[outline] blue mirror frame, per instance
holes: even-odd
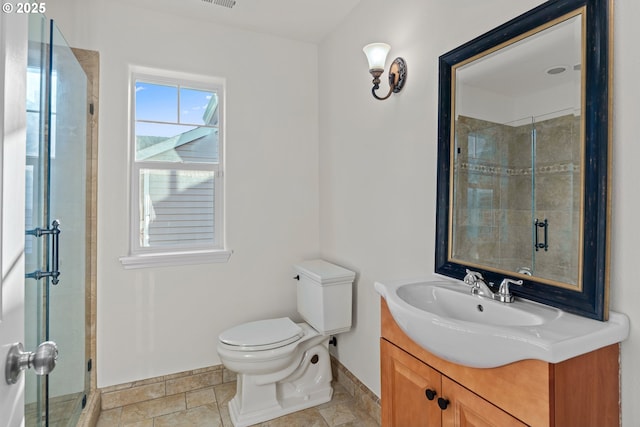
[[[438,169],[437,174],[437,193],[435,273],[462,280],[468,267],[449,259],[450,182],[452,100],[452,67],[457,64],[519,36],[582,7],[586,7],[585,86],[584,149],[584,202],[583,207],[582,284],[580,291],[552,285],[538,281],[533,277],[524,281],[523,286],[512,289],[514,295],[562,309],[568,312],[603,321],[608,319],[609,291],[609,253],[610,191],[612,66],[611,62],[612,0],[551,0],[440,56],[439,61]],[[499,283],[505,277],[523,279],[487,269],[478,269],[489,282]]]

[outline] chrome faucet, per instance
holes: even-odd
[[[514,296],[510,293],[509,284],[522,285],[524,280],[516,280],[505,278],[501,283],[497,294],[495,294],[494,298],[502,302],[509,303],[513,302]]]
[[[472,271],[468,269],[466,269],[466,275],[465,275],[463,280],[465,284],[472,286],[474,286],[477,281],[484,281],[482,274],[478,272]]]
[[[493,298],[494,293],[491,290],[486,283],[481,273],[473,271],[467,269],[466,274],[463,280],[465,284],[470,285],[471,287],[471,293],[474,294],[491,298]]]
[[[494,294],[485,281],[481,274],[476,271],[472,271],[467,269],[467,274],[464,278],[464,282],[471,287],[471,293],[475,295],[479,295],[485,297],[493,298]]]
[[[524,281],[505,278],[500,284],[498,292],[494,293],[486,283],[481,273],[472,271],[467,269],[466,274],[463,280],[465,284],[471,286],[471,292],[472,294],[490,298],[505,303],[512,303],[515,297],[510,293],[509,284],[522,285]]]

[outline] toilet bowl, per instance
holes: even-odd
[[[297,274],[298,311],[306,322],[297,323],[286,317],[249,322],[231,328],[219,334],[217,346],[218,355],[226,368],[237,373],[237,385],[236,394],[229,404],[230,417],[235,427],[244,427],[327,402],[331,399],[333,391],[331,384],[331,369],[328,345],[330,335],[349,330],[351,325],[351,289],[355,273],[321,260],[314,260],[301,263],[294,267]]]
[[[264,326],[276,323],[283,325],[288,324],[298,328],[301,332],[289,338],[290,342],[284,343],[257,344],[253,347],[249,338],[241,346],[224,341],[223,333],[220,338],[217,350],[223,364],[238,375],[236,394],[229,404],[230,417],[235,427],[247,426],[327,402],[332,396],[330,360],[327,347],[329,337],[321,335],[306,323],[295,323],[286,317],[253,322],[241,325],[254,327],[258,330]]]

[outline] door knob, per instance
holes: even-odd
[[[427,399],[431,401],[432,400],[436,397],[437,393],[435,390],[430,389],[426,389],[425,392],[425,396],[426,394]]]
[[[35,352],[25,352],[22,343],[16,343],[10,349],[7,355],[5,370],[5,374],[6,382],[10,385],[17,383],[20,372],[25,369],[33,368],[37,375],[47,375],[55,368],[58,355],[58,349],[56,343],[52,341],[47,341],[40,344]]]
[[[441,397],[437,399],[437,401],[440,408],[443,410],[447,409],[447,408],[449,405],[450,401]]]

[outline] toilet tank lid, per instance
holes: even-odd
[[[237,346],[241,349],[245,349],[261,347],[263,349],[272,348],[288,344],[301,338],[304,334],[302,328],[288,318],[284,318],[268,319],[244,323],[226,330],[219,335],[219,340],[225,344],[233,346]]]
[[[319,283],[322,285],[337,283],[342,283],[346,281],[352,282],[355,277],[355,272],[320,259],[301,261],[293,267],[298,274],[302,274]]]

